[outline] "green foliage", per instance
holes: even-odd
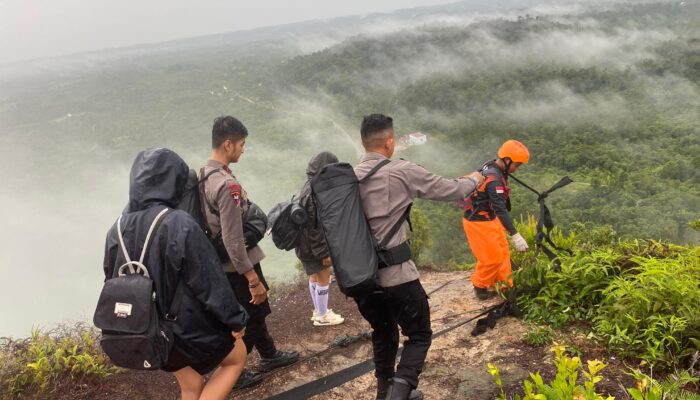
[[[32,337],[24,341],[12,341],[7,338],[0,349],[0,392],[12,395],[33,395],[50,392],[52,388],[62,384],[73,384],[96,378],[103,378],[117,371],[99,347],[99,333],[93,329],[80,325],[72,328],[65,328],[51,332],[42,332],[36,328],[32,333]]]
[[[692,222],[691,221],[688,225],[693,229],[696,231],[700,232],[700,219],[697,220]]]
[[[547,345],[551,345],[553,341],[554,334],[554,330],[550,327],[546,326],[533,326],[523,335],[522,340],[527,344],[534,347],[541,347]]]
[[[545,383],[539,372],[530,374],[531,380],[525,380],[523,384],[524,396],[515,395],[514,400],[558,400],[565,399],[588,400],[606,400],[615,399],[611,397],[606,397],[596,392],[595,385],[602,380],[600,372],[606,365],[598,360],[589,360],[584,371],[581,359],[577,356],[571,357],[565,354],[565,347],[557,345],[552,349],[555,354],[554,364],[556,368],[556,376],[551,382]],[[508,400],[502,388],[502,381],[497,367],[489,362],[488,367],[489,372],[494,378],[496,383],[500,390],[499,400]],[[579,373],[583,374],[583,382],[579,384]]]
[[[697,254],[681,254],[664,259],[633,257],[628,261],[636,265],[621,276],[615,277],[601,293],[602,301],[594,318],[596,332],[602,334],[610,348],[623,355],[631,355],[639,357],[650,363],[664,365],[669,367],[700,349],[700,295],[700,259]]]
[[[692,376],[689,372],[684,370],[679,373],[670,374],[664,380],[660,382],[645,374],[639,370],[633,370],[631,374],[637,379],[637,384],[636,388],[628,388],[627,390],[633,400],[700,400],[700,395],[690,392],[685,389],[688,385],[696,386],[699,379]]]
[[[607,366],[598,360],[589,360],[584,371],[580,357],[567,355],[564,346],[556,345],[551,350],[556,354],[553,362],[556,369],[556,376],[552,381],[546,383],[539,372],[530,374],[531,380],[524,380],[523,385],[524,396],[516,395],[511,400],[560,400],[564,399],[585,400],[615,400],[612,396],[604,396],[596,391],[595,385],[604,379],[599,373]],[[633,400],[700,400],[700,396],[685,389],[690,385],[695,386],[700,379],[685,370],[669,375],[662,381],[658,381],[649,375],[635,369],[630,373],[637,381],[636,388],[626,388]],[[501,400],[508,400],[504,390],[498,367],[492,363],[488,363],[487,368],[500,392],[496,399]],[[583,379],[579,378],[579,373],[583,374]]]
[[[430,236],[430,228],[425,214],[419,208],[412,208],[410,217],[411,219],[412,230],[409,234],[409,242],[411,250],[412,259],[417,263],[423,262],[423,256],[425,251],[430,249],[432,242]]]
[[[653,365],[668,369],[674,367],[700,349],[700,288],[700,247],[680,246],[653,241],[611,240],[614,234],[609,227],[586,229],[579,226],[566,240],[560,235],[554,235],[555,242],[574,250],[571,256],[560,253],[561,268],[551,268],[549,260],[541,257],[535,260],[520,255],[522,268],[514,274],[515,286],[525,290],[517,300],[527,320],[559,328],[574,321],[585,321],[592,324],[594,336],[607,345],[610,350],[620,355],[639,358]],[[519,231],[532,235],[533,223],[531,219],[527,224],[519,224]]]

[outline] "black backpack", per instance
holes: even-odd
[[[96,327],[102,330],[101,347],[115,365],[125,368],[144,370],[160,369],[166,362],[173,344],[173,333],[161,320],[156,301],[155,287],[147,268],[143,263],[149,252],[152,239],[164,216],[172,210],[165,208],[157,215],[149,228],[141,255],[138,261],[132,261],[125,247],[121,229],[121,215],[117,222],[117,233],[120,247],[127,262],[115,270],[116,276],[106,280],[100,295],[93,320]],[[164,319],[172,321],[176,320],[184,290],[184,282],[180,279],[171,305]]]
[[[278,249],[285,250],[292,250],[298,246],[302,236],[303,228],[306,224],[308,216],[305,210],[299,205],[299,198],[293,198],[290,200],[279,203],[272,208],[268,215],[270,230],[273,242]]]
[[[346,163],[327,164],[311,181],[312,193],[317,210],[317,217],[323,229],[333,262],[333,267],[341,292],[351,297],[357,297],[371,293],[377,286],[376,274],[379,268],[401,263],[410,259],[410,248],[407,242],[388,250],[384,247],[409,217],[411,207],[409,206],[381,243],[377,244],[365,215],[360,196],[360,184],[372,176],[391,161],[385,160],[375,166],[363,179],[359,181],[352,166]]]

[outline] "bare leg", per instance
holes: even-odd
[[[198,400],[204,387],[204,378],[193,369],[189,367],[186,367],[174,372],[174,374],[179,384],[181,392],[181,400]]]
[[[243,340],[237,340],[234,347],[207,382],[202,391],[199,400],[221,400],[225,399],[232,389],[244,368],[246,362],[247,354],[246,347]]]
[[[330,282],[331,269],[332,268],[328,267],[311,276],[315,276],[317,281],[320,286],[328,286]]]

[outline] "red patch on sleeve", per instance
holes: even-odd
[[[230,194],[234,200],[237,206],[240,206],[241,202],[241,185],[232,184],[227,186]]]

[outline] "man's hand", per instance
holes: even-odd
[[[477,171],[465,176],[475,181],[476,183],[477,181],[476,186],[480,186],[485,181],[485,177],[481,174],[482,173]]]
[[[244,328],[240,331],[232,331],[232,335],[237,341],[242,339],[244,337],[245,333],[245,328]]]
[[[332,261],[331,257],[327,257],[322,260],[322,264],[324,267],[328,267],[332,266]]]
[[[248,285],[250,293],[252,298],[249,303],[256,305],[262,304],[267,297],[265,288],[254,269],[250,269],[252,270],[247,271],[244,275],[248,281]]]
[[[515,249],[520,252],[524,252],[529,250],[528,244],[527,243],[523,237],[518,233],[512,235],[511,238],[513,242]]]
[[[249,284],[249,290],[252,298],[250,302],[252,304],[257,305],[261,304],[265,301],[267,297],[266,290],[263,284],[259,281],[255,284]]]

